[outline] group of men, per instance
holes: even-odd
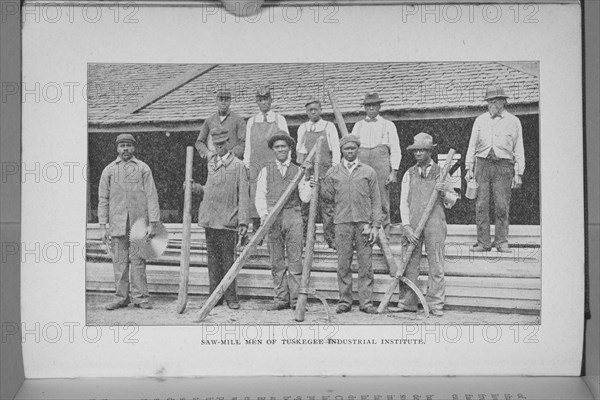
[[[353,126],[352,133],[340,138],[334,124],[321,118],[322,109],[320,100],[311,96],[305,103],[308,120],[299,127],[296,141],[290,136],[285,118],[271,109],[273,97],[269,86],[257,89],[256,102],[260,112],[246,121],[230,109],[231,91],[221,89],[217,94],[217,112],[205,120],[196,142],[196,149],[207,162],[208,176],[204,186],[192,182],[193,192],[203,196],[199,211],[199,225],[205,227],[210,290],[211,294],[234,262],[236,244],[244,239],[252,224],[254,233],[271,211],[302,166],[308,171],[287,200],[267,234],[274,289],[274,300],[269,310],[295,308],[299,292],[307,207],[315,186],[319,185],[319,208],[326,243],[337,252],[339,297],[336,313],[350,312],[353,304],[352,275],[351,266],[355,251],[357,255],[359,311],[376,314],[372,299],[374,286],[372,251],[382,228],[387,235],[390,224],[389,184],[396,182],[402,155],[396,125],[378,114],[383,101],[377,93],[366,94],[363,103],[367,116]],[[99,190],[99,221],[107,241],[112,240],[116,288],[115,299],[105,307],[110,311],[132,303],[141,308],[150,308],[144,261],[128,245],[127,233],[137,218],[145,218],[148,223],[148,236],[152,237],[159,218],[158,197],[149,167],[134,156],[136,141],[129,133],[117,137],[118,158],[103,170]],[[480,186],[476,207],[478,241],[472,251],[487,251],[492,247],[489,230],[489,191],[493,196],[496,212],[495,246],[500,251],[508,251],[508,213],[511,188],[520,187],[524,168],[523,139],[519,120],[504,109],[508,97],[500,87],[491,87],[487,92],[488,112],[476,118],[466,157],[467,179],[475,176]],[[426,300],[433,315],[442,316],[445,301],[444,244],[446,233],[445,209],[454,206],[458,196],[450,184],[441,180],[441,168],[431,159],[435,145],[431,135],[421,131],[407,148],[414,156],[416,163],[405,172],[401,184],[400,212],[402,220],[404,246],[411,244],[417,249],[411,256],[404,275],[416,283],[419,272],[421,248],[424,242],[430,267]],[[317,180],[310,174],[311,164],[304,161],[319,137],[323,137],[320,170],[325,172]],[[439,194],[423,232],[417,236],[415,230],[434,191]],[[408,291],[398,302],[399,311],[417,311],[416,295]],[[222,298],[230,309],[240,309],[235,280]],[[135,170],[135,180],[125,179],[128,170]],[[129,285],[129,263],[131,263],[131,295]],[[291,159],[294,147],[296,151],[296,163]]]

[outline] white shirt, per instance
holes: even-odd
[[[505,110],[498,116],[497,114],[493,119],[489,111],[476,118],[472,130],[465,162],[467,168],[471,168],[475,161],[475,157],[486,158],[493,147],[494,155],[498,158],[511,160],[515,162],[514,169],[516,174],[523,175],[525,167],[525,160],[523,140],[522,127],[519,119]]]
[[[326,137],[328,146],[332,153],[332,164],[337,165],[340,161],[341,155],[340,151],[338,131],[333,123],[321,119],[315,123],[310,120],[300,125],[297,132],[298,141],[296,149],[297,153],[306,154],[309,152],[305,145],[305,132],[317,132],[326,131]]]
[[[255,200],[255,206],[258,214],[263,221],[268,216],[269,212],[267,200],[267,167],[263,167],[259,175],[257,182]],[[298,188],[301,201],[306,203],[309,202],[312,196],[310,182],[303,179],[300,180]],[[275,161],[276,167],[283,177],[286,173],[291,161],[291,151],[287,158],[283,163],[277,160]]]
[[[352,130],[352,134],[358,136],[361,141],[361,147],[370,149],[382,145],[386,145],[390,150],[390,164],[392,169],[398,170],[402,158],[397,130],[393,122],[385,119],[381,116],[377,115],[374,122],[368,122],[368,119],[364,119],[356,123]]]
[[[221,157],[215,154],[213,158],[214,170],[220,169],[219,168],[223,165],[224,165],[226,160],[228,159],[231,154],[232,153],[228,152],[222,157]]]
[[[251,132],[254,122],[265,122],[265,116],[262,112],[252,117],[247,121],[246,134],[244,156],[244,162],[249,169],[250,166],[251,142]],[[277,122],[278,128],[288,133],[289,135],[289,130],[285,118],[281,115],[270,110],[266,114],[266,122]]]
[[[359,161],[357,157],[352,163],[351,163],[347,160],[345,159],[344,158],[342,162],[344,167],[349,171],[349,173],[350,175],[357,166]],[[349,164],[352,164],[352,165],[349,169]]]
[[[406,171],[403,177],[401,185],[400,209],[402,224],[405,225],[410,225],[410,212],[408,202],[408,196],[410,188],[410,184],[411,180],[409,171]],[[451,184],[449,184],[449,176],[446,179],[446,186],[445,195],[442,199],[442,202],[445,208],[452,208],[456,202],[458,197],[457,193],[452,188]],[[431,160],[425,168],[425,175],[428,174],[433,166],[433,160]],[[423,174],[423,169],[419,166],[418,170],[421,175]]]

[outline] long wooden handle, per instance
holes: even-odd
[[[378,313],[382,313],[387,306],[401,277],[404,273],[405,268],[410,260],[412,253],[415,249],[415,245],[410,244],[407,249],[406,254],[403,254],[402,261],[397,271],[395,276],[392,280],[377,309]],[[439,194],[435,189],[431,195],[426,207],[414,233],[418,237],[420,237],[438,198]],[[450,149],[447,156],[446,161],[441,174],[440,181],[445,182],[455,151],[454,149]]]
[[[334,114],[338,127],[339,128],[342,135],[342,137],[348,135],[349,133],[343,116],[338,106],[337,107],[337,102],[335,97],[331,92],[330,90],[327,90],[327,93],[334,112]]]
[[[180,281],[178,294],[177,313],[182,314],[187,306],[188,289],[189,275],[190,253],[191,229],[191,216],[192,194],[192,169],[193,163],[194,147],[188,146],[186,150],[185,183],[183,216],[182,233],[182,241],[180,265]]]
[[[300,167],[297,174],[287,187],[265,220],[235,261],[214,291],[203,305],[200,312],[197,322],[203,321],[240,272],[248,258],[255,252],[257,246],[268,232],[275,221],[278,215],[283,208],[288,198],[297,186],[299,182],[304,176],[304,168]],[[309,153],[306,158],[305,162],[311,162],[316,153],[316,145]]]
[[[304,319],[310,281],[310,276],[314,252],[316,221],[318,203],[319,185],[319,179],[322,143],[324,138],[320,136],[315,144],[316,152],[313,176],[317,183],[312,189],[312,195],[310,203],[307,231],[307,236],[305,248],[305,252],[300,289],[296,305],[295,314],[295,320],[301,323]]]

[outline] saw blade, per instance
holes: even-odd
[[[166,249],[168,244],[168,232],[161,222],[156,223],[156,228],[154,237],[150,238],[147,237],[147,231],[148,225],[144,218],[137,220],[131,227],[129,235],[130,246],[134,246],[135,249],[139,254],[141,258],[146,260],[160,257]]]

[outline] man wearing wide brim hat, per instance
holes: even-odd
[[[387,233],[390,223],[390,210],[389,185],[397,182],[397,173],[402,159],[397,129],[393,122],[385,119],[379,115],[381,104],[385,101],[376,93],[367,93],[362,103],[367,113],[366,118],[356,123],[351,132],[360,139],[361,143],[358,156],[360,161],[372,167],[376,172],[381,195],[381,201],[384,218],[383,225]]]
[[[256,93],[256,102],[260,112],[252,117],[248,119],[246,126],[246,138],[244,154],[244,162],[249,171],[250,193],[250,216],[253,221],[254,230],[258,229],[260,222],[260,217],[255,207],[256,184],[259,174],[263,167],[273,159],[273,153],[270,149],[267,144],[268,139],[279,132],[283,132],[289,135],[289,131],[285,118],[281,115],[271,110],[273,95],[273,90],[270,84],[266,84],[258,87]]]
[[[118,157],[103,169],[100,179],[98,207],[98,220],[103,232],[103,239],[111,249],[116,290],[112,302],[105,307],[108,310],[115,310],[122,307],[127,307],[131,302],[137,307],[144,309],[151,309],[146,274],[146,263],[140,256],[140,252],[130,244],[129,233],[135,222],[141,220],[148,226],[147,234],[150,239],[154,236],[160,222],[160,211],[157,191],[149,165],[134,157],[136,141],[132,134],[119,134],[116,140]]]
[[[446,237],[446,222],[444,208],[451,208],[455,203],[458,197],[448,179],[444,182],[440,182],[441,168],[431,158],[432,152],[436,146],[431,135],[421,132],[414,137],[413,144],[408,146],[407,150],[412,152],[416,160],[416,164],[407,170],[403,177],[401,190],[400,209],[404,233],[403,240],[405,255],[408,245],[413,244],[415,247],[404,273],[406,277],[416,284],[419,275],[421,258],[421,249],[424,241],[429,265],[428,288],[426,298],[427,303],[432,314],[436,316],[442,316],[445,302],[444,255],[444,244]],[[439,195],[437,200],[420,237],[415,236],[415,231],[423,214],[431,196],[434,191],[438,191]],[[409,290],[402,293],[398,305],[401,310],[416,311],[418,302],[416,295]]]
[[[203,194],[203,198],[199,209],[198,224],[205,229],[208,260],[209,290],[212,294],[234,262],[236,244],[239,237],[243,238],[246,234],[249,221],[249,190],[247,172],[244,163],[235,156],[229,149],[230,136],[224,127],[217,126],[211,129],[210,134],[216,152],[208,163],[208,177],[204,187],[194,183],[195,192]],[[230,309],[240,309],[235,279],[225,292],[223,297]]]
[[[525,160],[522,129],[520,121],[517,117],[505,110],[508,97],[502,87],[495,85],[487,88],[484,99],[487,103],[488,111],[476,118],[473,126],[466,158],[467,182],[474,177],[478,185],[476,205],[477,244],[471,249],[476,252],[489,251],[494,245],[499,252],[509,252],[508,240],[509,226],[509,214],[511,195],[511,189],[519,189],[522,184],[522,178],[525,168]],[[489,206],[490,200],[494,200],[495,216],[495,239],[492,244],[490,234]]]
[[[244,155],[246,131],[246,122],[242,117],[230,109],[232,98],[232,93],[229,89],[221,88],[216,92],[216,101],[217,111],[205,120],[200,130],[195,146],[202,158],[210,159],[215,153],[215,148],[210,131],[217,127],[223,127],[228,133],[229,140],[228,143],[228,148],[238,159],[243,159]]]
[[[291,194],[268,232],[268,245],[274,285],[274,301],[268,309],[272,311],[291,308],[295,308],[298,296],[302,270],[302,252],[303,228],[301,210],[301,203],[310,201],[310,185],[306,180],[301,180],[300,185]],[[264,221],[289,185],[298,173],[299,167],[291,161],[291,151],[297,143],[284,131],[280,131],[266,140],[271,152],[270,163],[265,165],[260,172],[256,187],[255,206],[260,218]]]

